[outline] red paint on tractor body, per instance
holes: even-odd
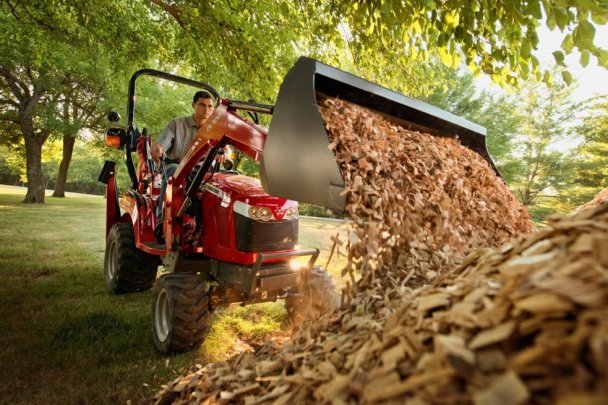
[[[138,193],[125,193],[120,200],[120,207],[123,212],[121,221],[133,221],[136,248],[151,254],[164,256],[169,252],[179,250],[181,255],[200,254],[215,260],[248,266],[252,265],[260,252],[294,252],[297,242],[297,219],[286,219],[285,214],[288,208],[297,208],[297,202],[267,194],[263,189],[258,179],[230,172],[207,173],[202,186],[196,194],[198,199],[190,202],[199,206],[198,219],[194,209],[181,209],[187,197],[189,182],[188,178],[197,164],[218,144],[229,145],[257,161],[261,159],[267,132],[260,126],[245,120],[229,108],[229,101],[223,100],[221,104],[203,124],[189,147],[173,177],[169,180],[165,197],[163,226],[165,245],[156,242],[154,231],[157,224],[155,213],[160,184],[160,175],[152,173],[147,163],[146,144],[151,138],[140,136],[137,147],[138,159],[137,175],[139,183]],[[244,207],[267,208],[272,214],[272,219],[259,221],[248,217]],[[279,239],[273,242],[271,233],[279,232]],[[234,203],[240,204],[240,213],[235,213]],[[269,246],[279,249],[259,250]],[[295,235],[290,234],[289,229],[295,229]],[[277,259],[269,259],[264,262],[271,262]],[[267,230],[270,235],[263,235]]]

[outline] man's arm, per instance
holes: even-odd
[[[168,125],[162,131],[157,140],[153,145],[151,149],[151,154],[153,159],[158,162],[162,156],[165,156],[165,151],[170,148],[174,140],[177,126],[176,119],[170,121]]]

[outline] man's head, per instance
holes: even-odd
[[[194,110],[194,121],[196,125],[201,125],[203,121],[209,117],[212,113],[214,109],[214,104],[215,100],[211,94],[205,91],[199,91],[194,94],[192,106]]]

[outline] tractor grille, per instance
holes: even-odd
[[[262,221],[256,221],[235,212],[234,215],[237,250],[244,252],[263,252],[295,249],[298,237],[298,219],[291,220],[273,221],[266,222]]]

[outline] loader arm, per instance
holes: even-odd
[[[164,222],[164,235],[172,235],[169,250],[175,249],[183,230],[179,219],[182,215],[209,174],[209,170],[212,162],[220,148],[225,145],[232,145],[255,160],[260,160],[266,140],[266,130],[260,126],[246,120],[236,114],[236,109],[268,113],[272,113],[272,106],[254,103],[234,101],[224,99],[211,115],[202,124],[197,134],[192,140],[172,178],[168,183],[166,194],[166,200],[171,202],[165,206],[164,218],[173,218]],[[205,161],[186,190],[186,179],[197,164],[205,156]]]

